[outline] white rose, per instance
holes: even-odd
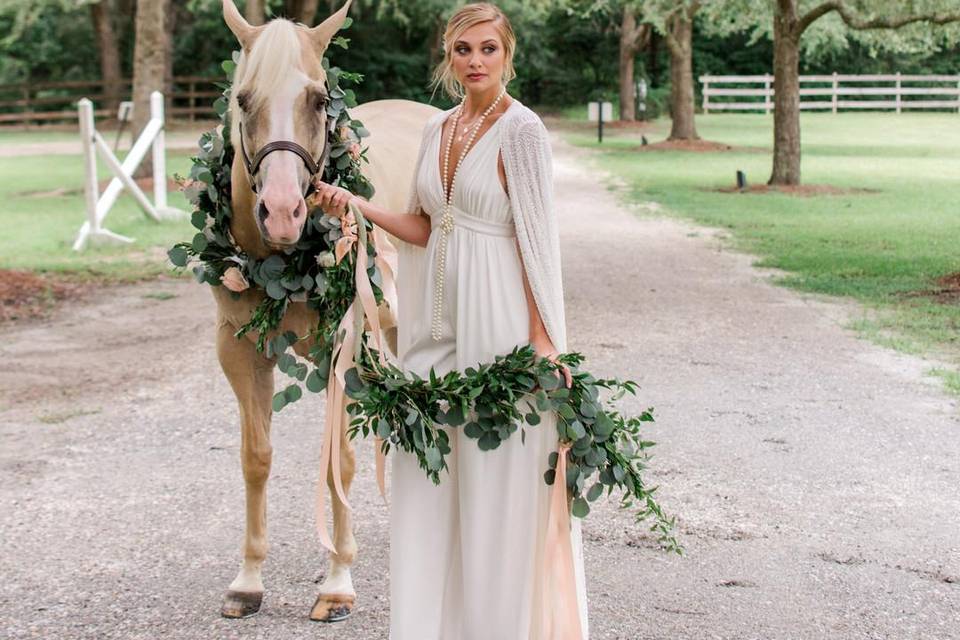
[[[322,267],[327,268],[333,267],[336,263],[336,259],[333,253],[329,251],[325,251],[325,252],[318,254],[316,259],[318,264]]]

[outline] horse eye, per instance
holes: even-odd
[[[314,108],[318,111],[324,111],[329,103],[329,96],[326,94],[318,94],[314,102]]]

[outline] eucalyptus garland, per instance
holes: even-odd
[[[347,394],[355,401],[347,407],[352,416],[350,436],[374,434],[383,440],[381,449],[387,454],[392,446],[416,455],[420,467],[434,483],[439,483],[441,471],[448,469],[445,456],[450,453],[449,435],[440,425],[461,429],[462,435],[475,440],[481,450],[494,450],[519,430],[524,444],[527,426],[536,427],[542,421],[539,412],[556,411],[559,439],[572,443],[568,456],[565,484],[572,496],[572,514],[583,519],[590,511],[589,503],[616,490],[622,491],[620,508],[634,508],[636,522],[652,518],[650,530],[656,533],[662,546],[677,553],[683,552],[673,533],[676,519],[666,517],[653,495],[658,487],[648,487],[641,476],[650,458],[649,450],[655,443],[644,438],[641,430],[643,423],[654,421],[651,408],[636,416],[625,417],[611,404],[627,393],[636,394],[637,384],[631,380],[599,379],[579,368],[584,358],[578,351],[560,355],[557,360],[571,370],[572,384],[568,389],[559,378],[557,365],[536,355],[532,346],[528,344],[496,357],[494,361],[460,372],[454,370],[439,378],[431,367],[428,379],[403,371],[392,364],[378,365],[376,358],[365,358],[363,367],[350,369],[345,376]],[[544,478],[547,485],[555,483],[558,452],[551,452]],[[601,400],[601,391],[613,391],[608,400]]]
[[[437,484],[451,450],[446,427],[459,428],[483,450],[493,450],[518,431],[525,444],[526,429],[540,424],[539,412],[556,411],[558,438],[570,444],[565,482],[572,498],[572,514],[582,518],[589,514],[591,502],[619,490],[621,508],[633,508],[636,520],[653,519],[650,528],[668,551],[683,552],[674,535],[675,517],[668,519],[653,496],[658,487],[648,487],[642,478],[654,443],[643,438],[642,424],[654,421],[651,408],[636,416],[624,416],[612,405],[627,393],[636,394],[636,382],[596,378],[580,368],[584,358],[577,351],[560,355],[557,361],[570,369],[573,381],[568,389],[558,378],[558,365],[537,356],[529,343],[491,362],[438,377],[432,368],[427,380],[381,359],[362,336],[353,367],[345,373],[346,393],[354,401],[346,407],[352,418],[348,436],[379,436],[384,454],[394,447],[416,455],[421,469]],[[230,82],[217,84],[224,91],[214,104],[221,125],[202,135],[188,180],[177,176],[194,208],[191,221],[197,232],[190,242],[177,243],[167,252],[172,263],[179,268],[191,266],[197,281],[215,286],[231,283],[258,287],[264,293],[250,320],[235,333],[238,338],[253,330],[257,335],[256,345],[295,381],[272,398],[275,412],[302,397],[301,382],[312,393],[326,389],[337,327],[356,295],[355,270],[356,250],[368,252],[368,276],[378,305],[383,301],[382,277],[376,264],[370,224],[357,210],[358,240],[339,262],[335,257],[335,246],[345,233],[343,222],[316,209],[309,210],[301,240],[292,248],[259,261],[243,251],[231,236],[231,168],[234,152],[229,139]],[[341,81],[360,82],[363,76],[332,67],[324,56],[330,102],[326,115],[337,123],[327,142],[332,148],[322,179],[369,199],[375,191],[360,169],[367,158],[359,140],[369,135],[362,123],[351,118],[347,109],[357,105],[354,91],[340,87]],[[301,301],[318,312],[319,323],[309,336],[276,332],[289,304]],[[287,350],[307,337],[315,340],[305,364]],[[558,452],[551,452],[544,480],[549,486],[557,482]],[[240,53],[236,52],[221,66],[231,80]],[[332,43],[347,49],[349,40],[339,35]]]
[[[336,243],[344,234],[341,221],[315,208],[310,210],[301,238],[294,247],[259,260],[245,253],[231,235],[231,167],[235,153],[230,141],[229,104],[232,78],[240,53],[234,52],[231,59],[221,63],[229,82],[217,84],[223,94],[213,103],[221,125],[201,135],[199,142],[200,154],[194,157],[188,180],[177,176],[194,208],[190,222],[198,230],[190,242],[177,243],[167,253],[175,267],[191,267],[198,282],[222,287],[225,277],[262,288],[264,295],[247,322],[236,333],[238,338],[250,331],[257,333],[257,349],[278,360],[278,368],[297,380],[273,396],[273,409],[278,410],[302,397],[301,381],[310,391],[321,392],[327,383],[336,328],[356,295],[354,253],[337,262],[334,253]],[[327,87],[330,98],[326,116],[336,123],[327,142],[331,147],[330,158],[321,175],[324,182],[340,186],[365,198],[371,198],[375,190],[362,173],[361,164],[368,161],[365,148],[360,149],[360,140],[370,135],[361,122],[350,117],[348,108],[358,105],[354,90],[341,87],[342,82],[360,83],[362,76],[332,66],[325,55],[321,61],[327,76]],[[268,334],[277,330],[290,302],[302,302],[319,313],[319,324],[309,337],[287,332],[267,341]],[[375,251],[371,240],[366,242],[369,275],[377,304],[382,303],[382,277],[374,260]],[[286,351],[300,340],[310,337],[316,340],[310,354],[313,370]],[[339,35],[332,43],[347,49],[349,40]],[[372,222],[357,221],[372,231]]]

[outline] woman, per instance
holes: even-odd
[[[426,378],[431,367],[440,375],[454,369],[462,371],[530,342],[538,355],[553,360],[566,348],[558,233],[552,205],[552,164],[548,134],[539,116],[506,93],[506,85],[515,75],[512,63],[516,40],[507,17],[488,2],[464,5],[448,20],[444,42],[445,57],[433,79],[461,104],[431,117],[424,129],[407,213],[386,211],[342,189],[320,183],[317,197],[323,210],[341,216],[351,200],[366,217],[401,240],[398,285],[398,364]],[[543,480],[549,453],[557,448],[556,415],[542,411],[540,425],[527,428],[525,444],[516,432],[495,450],[482,452],[476,443],[450,427],[449,473],[435,486],[418,466],[414,455],[394,449],[391,475],[390,558],[390,640],[587,640],[587,612],[579,520],[575,519],[562,546],[549,542],[550,488]],[[562,367],[566,385],[570,385],[570,372]]]

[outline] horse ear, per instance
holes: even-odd
[[[352,0],[347,0],[347,2],[335,13],[318,25],[309,29],[310,36],[316,47],[321,51],[325,50],[336,33],[343,25],[346,19]]]
[[[249,51],[256,37],[264,27],[263,25],[255,26],[249,24],[239,11],[232,0],[223,0],[222,3],[224,19],[227,25],[236,37],[244,49]]]

